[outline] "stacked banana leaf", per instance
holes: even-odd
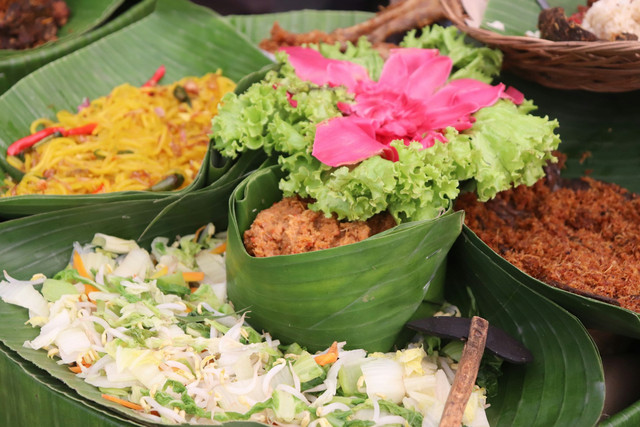
[[[274,15],[223,18],[183,0],[162,0],[151,15],[38,70],[21,80],[0,98],[0,150],[3,156],[9,143],[25,134],[32,119],[78,105],[84,97],[102,96],[122,82],[141,83],[162,63],[167,67],[166,81],[219,69],[236,81],[270,63],[255,46],[277,19],[283,27],[293,31],[326,30],[359,22],[369,15],[307,11]],[[555,291],[527,282],[491,254],[465,229],[449,254],[444,296],[469,314],[476,311],[526,344],[536,358],[531,365],[504,366],[497,396],[490,397],[489,419],[492,425],[511,426],[596,425],[604,403],[604,376],[599,353],[581,321],[549,299]],[[245,177],[263,162],[259,156],[244,156],[234,163],[221,163],[212,152],[195,184],[180,192],[155,194],[135,192],[83,197],[26,196],[0,200],[0,268],[18,279],[37,273],[51,274],[68,264],[72,241],[88,242],[96,231],[138,240],[144,247],[155,237],[189,233],[207,222],[214,222],[219,230],[229,226],[229,245],[240,245],[239,237],[255,214],[254,209],[265,207],[279,196],[272,185],[279,171],[267,167]],[[23,342],[33,338],[36,331],[24,325],[27,315],[22,309],[0,302],[0,424],[5,425],[147,425],[135,412],[103,400],[99,393],[42,353],[24,348]],[[629,110],[621,117],[601,114],[618,99],[584,94],[559,99],[553,92],[517,81],[515,85],[540,104],[543,113],[560,118],[563,138],[572,160],[572,173],[581,174],[575,159],[587,142],[594,155],[589,166],[599,178],[634,180],[640,155],[628,130]],[[325,272],[343,263],[357,274],[384,255],[400,252],[396,261],[418,247],[428,255],[438,251],[431,241],[445,236],[452,241],[461,229],[461,214],[450,214],[444,222],[418,229],[409,224],[374,239],[324,255],[320,253],[293,259],[285,270],[292,298],[306,298],[313,310],[331,310],[323,306],[317,290],[324,290],[327,297],[342,284],[340,278],[327,276]],[[351,314],[350,320],[330,325],[329,330],[349,330],[354,340],[388,339],[388,328],[421,303],[421,297],[398,306],[392,298],[377,307],[376,313]],[[229,269],[237,274],[230,279],[248,286],[281,280],[278,261],[229,259]],[[303,311],[289,312],[289,303],[278,297],[269,303],[275,304],[277,320],[302,325],[301,334],[326,340],[325,329],[309,324]],[[424,257],[405,268],[435,280],[445,256],[434,256],[432,263]],[[261,275],[246,275],[235,263],[262,262]],[[619,119],[620,133],[604,131],[608,119]],[[391,267],[377,264],[372,280],[380,280]],[[613,153],[610,145],[635,152],[635,157]],[[402,279],[390,284],[392,290],[404,290]],[[595,123],[593,135],[587,136],[586,122]],[[352,296],[339,294],[330,296],[343,300]],[[286,297],[286,288],[272,291]],[[621,176],[611,174],[614,165]]]
[[[35,48],[20,50],[0,50],[0,95],[7,90],[22,77],[53,60],[57,59],[143,18],[154,10],[157,0],[66,0],[70,10],[70,16],[68,22],[58,30],[58,39]]]

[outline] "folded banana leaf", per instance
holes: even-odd
[[[604,377],[599,354],[583,325],[573,316],[555,304],[520,283],[490,257],[469,244],[467,234],[463,234],[449,253],[446,283],[447,299],[458,302],[464,316],[476,309],[493,324],[500,327],[513,336],[520,338],[533,354],[534,362],[526,365],[502,365],[503,375],[498,378],[499,394],[490,400],[491,405],[487,413],[492,426],[543,426],[596,425],[604,405]],[[468,299],[470,293],[475,299]]]
[[[280,175],[278,167],[274,166],[253,173],[236,188],[229,203],[229,222],[227,256],[227,279],[228,295],[237,310],[249,309],[248,320],[255,329],[269,331],[275,338],[287,343],[296,342],[314,351],[326,348],[334,341],[346,341],[350,348],[364,348],[370,351],[389,351],[406,321],[410,319],[422,301],[441,294],[437,284],[432,282],[436,270],[445,259],[448,250],[461,230],[462,214],[450,212],[437,219],[409,224],[401,229],[384,232],[358,243],[309,253],[260,258],[250,256],[245,250],[242,237],[260,211],[283,198],[278,186]]]
[[[636,101],[638,93],[608,94],[575,91],[561,97],[553,90],[510,76],[506,81],[534,98],[540,109],[539,113],[557,117],[561,124],[560,132],[562,140],[560,150],[568,156],[566,168],[561,174],[566,178],[577,178],[588,175],[592,178],[615,183],[634,192],[640,192],[640,126],[637,121],[640,107]],[[512,275],[514,279],[559,304],[578,317],[588,327],[640,339],[640,314],[626,309],[550,286],[526,274],[509,263],[480,240],[466,225],[463,232],[465,244],[487,255],[498,265]]]
[[[447,299],[466,310],[475,301],[480,314],[526,344],[536,358],[531,366],[503,366],[504,375],[499,378],[498,395],[491,398],[490,421],[493,425],[531,426],[566,425],[568,420],[575,420],[583,425],[593,425],[602,407],[602,370],[597,352],[585,330],[573,316],[513,280],[479,252],[463,253],[467,245],[456,245],[455,259],[450,260],[446,287]],[[19,278],[27,278],[38,272],[50,274],[62,268],[69,262],[72,241],[88,242],[98,231],[138,240],[145,247],[154,237],[189,233],[205,222],[212,221],[222,230],[226,220],[229,195],[242,175],[225,175],[226,187],[207,187],[189,194],[152,201],[125,201],[95,206],[91,212],[79,207],[4,222],[0,224],[0,268]],[[40,426],[45,418],[32,418],[29,410],[37,401],[48,423],[63,422],[68,426],[146,424],[135,412],[103,400],[97,389],[86,384],[63,366],[58,365],[43,352],[23,348],[23,342],[37,336],[37,330],[23,325],[27,318],[26,310],[0,302],[0,351],[0,377],[4,384],[11,382],[17,409],[2,409],[0,418],[8,425],[24,425],[27,419]],[[380,248],[386,257],[403,250],[397,241],[417,239],[421,243],[406,250],[419,252],[430,244],[421,225],[407,225],[374,240],[372,246]],[[389,303],[379,308],[380,321],[392,322],[407,315]],[[375,337],[388,327],[384,324],[377,328],[367,325],[349,324],[355,334]],[[278,176],[270,169],[262,169],[242,183],[249,186],[261,176],[277,184]],[[351,269],[371,274],[365,263],[371,261],[359,256],[358,262],[346,260]],[[454,223],[459,231],[461,214],[450,214],[437,221]],[[290,304],[286,305],[276,316],[288,316]],[[232,233],[230,233],[228,251],[231,258]],[[252,213],[244,209],[243,214],[246,220]],[[158,204],[165,209],[155,216]],[[256,423],[232,423],[241,427]],[[319,271],[313,264],[309,275]],[[244,156],[247,168],[254,166]],[[266,200],[272,195],[265,191],[262,195]],[[413,273],[404,271],[401,276],[409,277]],[[427,263],[443,254],[435,254]],[[376,265],[377,269],[385,268],[384,264]],[[388,318],[389,312],[394,312],[394,318]],[[473,301],[467,288],[472,288]],[[291,285],[291,294],[298,291]]]
[[[219,231],[227,227],[228,201],[233,190],[245,175],[256,167],[256,162],[263,160],[258,155],[242,157],[225,172],[215,184],[189,193],[167,197],[157,200],[130,200],[97,205],[89,210],[83,206],[36,215],[0,223],[0,269],[9,272],[13,277],[28,278],[39,271],[50,276],[69,264],[73,241],[89,242],[95,233],[99,231],[138,241],[141,246],[148,247],[155,236],[173,236],[191,233],[208,222],[213,222]],[[102,399],[99,390],[78,379],[64,366],[58,365],[43,352],[23,348],[24,340],[32,339],[38,331],[25,326],[27,311],[0,301],[0,363],[0,380],[4,384],[12,380],[18,393],[2,388],[9,393],[25,397],[9,410],[4,406],[15,399],[2,400],[0,418],[1,425],[24,425],[31,416],[38,418],[33,425],[43,425],[57,419],[67,425],[120,425],[122,421],[115,422],[114,416],[120,420],[130,418],[125,425],[149,422],[132,411]],[[27,414],[34,403],[34,389],[44,408],[42,413]],[[50,412],[59,406],[59,413]],[[15,419],[20,422],[7,423]]]
[[[69,15],[66,23],[58,29],[56,36],[56,40],[46,43],[34,48],[22,49],[0,49],[0,58],[12,56],[21,56],[31,51],[35,51],[61,42],[73,37],[82,35],[90,31],[106,21],[124,2],[124,0],[96,0],[92,1],[82,0],[65,0],[69,10]]]
[[[0,118],[0,169],[11,170],[6,163],[6,148],[14,141],[28,134],[29,124],[38,117],[53,117],[58,110],[67,109],[74,111],[84,97],[94,98],[109,93],[114,87],[125,82],[143,84],[161,63],[167,67],[167,74],[163,82],[171,82],[188,75],[201,75],[221,68],[224,75],[236,81],[271,62],[255,46],[212,11],[183,0],[167,0],[159,3],[154,13],[146,18],[38,70],[23,79],[0,97],[0,111],[4,112]],[[138,199],[154,199],[166,197],[172,192],[132,192],[110,193],[91,196],[52,196],[32,195],[0,198],[0,219],[14,218],[37,213],[83,205]],[[202,166],[202,179],[177,193],[189,192],[207,184],[207,167]]]
[[[96,40],[144,17],[153,11],[157,0],[146,0],[134,1],[112,0],[91,1],[83,0],[72,0],[67,2],[71,10],[71,15],[67,24],[60,29],[57,40],[32,49],[20,50],[0,50],[0,95],[7,90],[22,77],[53,60],[65,55],[89,44]]]
[[[30,362],[22,358],[0,343],[0,376],[3,385],[0,389],[0,398],[3,403],[0,418],[1,425],[12,426],[53,424],[58,420],[69,426],[85,426],[98,425],[108,427],[142,425],[93,402],[85,401],[60,381],[54,378],[44,370],[36,367]],[[33,410],[34,406],[38,409]]]

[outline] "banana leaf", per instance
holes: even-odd
[[[89,210],[81,206],[17,219],[0,223],[0,268],[18,278],[28,278],[38,272],[51,275],[65,267],[69,263],[73,241],[89,242],[98,230],[129,239],[134,239],[142,246],[148,248],[154,237],[183,235],[193,232],[204,223],[213,222],[220,231],[227,227],[228,201],[233,190],[248,171],[253,170],[261,159],[258,155],[242,157],[227,170],[215,184],[190,193],[172,196],[157,200],[130,200],[98,205]],[[37,330],[24,326],[28,313],[18,307],[0,302],[0,350],[5,351],[0,356],[0,378],[2,382],[15,381],[19,394],[28,394],[33,387],[37,387],[47,408],[59,400],[70,399],[75,401],[61,404],[71,414],[67,424],[64,412],[52,415],[52,419],[65,420],[65,425],[88,425],[80,423],[87,417],[96,425],[110,425],[115,423],[110,417],[130,419],[129,424],[149,422],[132,411],[104,400],[97,389],[76,378],[66,367],[58,365],[43,352],[23,348],[23,342],[37,336]],[[23,425],[26,419],[24,414],[35,401],[27,396],[14,410],[0,411],[8,421],[20,416]],[[1,364],[6,362],[14,374],[7,378]],[[22,367],[26,374],[21,374],[17,367]]]
[[[635,426],[640,424],[640,400],[624,410],[605,420],[599,424],[599,427],[616,427]]]
[[[493,324],[497,325],[513,336],[520,338],[533,354],[534,362],[526,365],[503,365],[503,376],[498,378],[499,392],[491,401],[487,414],[492,426],[538,426],[595,425],[599,418],[604,404],[604,376],[598,351],[584,327],[576,318],[550,301],[520,283],[490,257],[468,244],[468,234],[463,234],[453,247],[449,254],[446,284],[447,298],[453,301],[467,301],[467,305],[461,305],[464,315],[472,311],[470,300],[463,297],[472,294],[478,310]]]
[[[66,24],[59,28],[57,32],[57,39],[34,48],[16,50],[12,49],[0,49],[0,57],[21,56],[26,53],[42,49],[61,42],[67,39],[84,34],[90,31],[106,21],[126,0],[95,0],[91,1],[83,0],[65,0],[70,13]]]
[[[616,183],[633,192],[640,192],[640,125],[637,120],[640,108],[637,102],[638,92],[619,94],[600,94],[578,91],[569,92],[567,96],[559,97],[556,91],[509,75],[505,81],[534,99],[539,107],[539,114],[545,114],[559,119],[561,140],[560,150],[568,156],[566,168],[561,174],[566,178],[576,178],[587,175],[595,179]],[[578,317],[589,327],[640,339],[640,314],[626,309],[550,286],[526,274],[506,261],[479,239],[466,225],[463,230],[465,244],[489,256],[495,263],[508,272],[519,282],[556,302]]]
[[[219,69],[227,76],[235,81],[271,62],[258,49],[211,10],[193,4],[185,0],[165,0],[159,3],[154,13],[143,19],[82,49],[40,68],[20,81],[0,97],[0,110],[5,112],[0,118],[0,165],[9,173],[12,168],[6,164],[6,149],[11,142],[27,134],[31,121],[39,117],[52,116],[60,109],[75,109],[84,97],[94,98],[109,93],[113,87],[126,82],[142,84],[161,63],[168,67],[164,82],[171,82],[187,75],[200,75]],[[185,193],[207,185],[207,166],[202,166],[201,179],[179,192],[148,192],[144,191],[112,193],[89,196],[52,196],[32,195],[0,198],[0,219],[14,218],[32,214],[77,206],[126,200],[162,198],[175,193]]]
[[[236,29],[246,35],[253,43],[258,44],[264,39],[269,37],[272,26],[276,22],[284,29],[291,32],[306,32],[315,29],[327,32],[330,32],[338,28],[347,27],[366,20],[373,16],[373,13],[361,11],[336,11],[328,10],[324,11],[314,10],[300,10],[302,11],[287,12],[258,15],[229,15],[226,18]]]
[[[541,10],[541,7],[536,0],[489,0],[480,26],[485,29],[501,34],[523,36],[526,31],[537,31],[538,16]],[[576,12],[579,5],[586,5],[586,1],[582,0],[548,0],[549,7],[563,7],[567,16]],[[504,30],[488,24],[498,21],[504,24]]]
[[[601,388],[601,369],[592,343],[579,323],[565,312],[538,295],[518,285],[516,281],[507,280],[498,287],[492,278],[498,267],[490,275],[484,274],[481,281],[471,270],[469,280],[454,280],[454,274],[465,272],[458,265],[457,250],[455,245],[450,261],[447,286],[447,299],[461,306],[470,299],[465,286],[472,286],[482,315],[489,318],[491,322],[508,330],[514,336],[523,340],[536,356],[536,369],[530,371],[525,367],[505,366],[505,373],[500,379],[499,397],[489,399],[493,408],[489,411],[490,423],[500,425],[561,425],[545,416],[546,410],[560,415],[567,425],[594,425],[593,415],[601,405],[592,390]],[[19,275],[28,276],[32,273],[47,270],[52,272],[66,264],[70,253],[66,242],[77,239],[74,235],[79,228],[79,239],[93,234],[102,224],[123,237],[141,235],[150,242],[152,232],[164,235],[172,235],[168,229],[165,234],[160,227],[162,221],[175,229],[181,227],[171,217],[188,222],[194,212],[204,215],[207,205],[198,201],[197,194],[208,191],[203,188],[184,198],[191,203],[190,210],[181,212],[180,206],[160,201],[148,201],[143,204],[160,203],[165,209],[146,233],[144,221],[137,221],[128,214],[136,202],[122,203],[112,207],[110,218],[96,222],[102,215],[103,206],[96,206],[91,212],[77,208],[74,215],[44,214],[0,224],[0,244],[5,245],[0,254],[0,267],[5,268],[5,258],[13,252],[17,252],[6,269],[12,274],[12,265],[19,270]],[[21,414],[22,418],[14,418],[19,425],[31,408],[30,401],[23,401],[21,411],[8,411],[3,407],[2,413]],[[89,411],[84,424],[102,425],[93,411]],[[583,377],[576,376],[571,364],[574,362],[583,369]],[[67,421],[63,412],[60,417],[47,420],[50,424]],[[81,397],[81,403],[86,404],[90,401],[85,394],[78,392]],[[50,360],[43,360],[45,369],[56,364]],[[32,261],[26,267],[24,261],[39,258],[42,264]],[[30,221],[44,221],[40,226],[32,227]],[[119,413],[128,414],[123,408],[112,408]],[[317,28],[311,20],[306,30]],[[559,413],[551,410],[559,403],[561,408]],[[48,261],[52,254],[57,256],[57,262]],[[79,227],[68,226],[67,221],[74,221]],[[524,92],[528,96],[537,100],[534,93]],[[577,391],[572,382],[585,388]],[[63,226],[67,229],[59,233],[55,229]],[[140,208],[139,214],[152,216]],[[10,369],[15,373],[17,368],[12,362]],[[567,367],[572,376],[563,375]],[[5,378],[4,370],[0,368],[0,377]],[[5,243],[5,235],[14,237]],[[573,148],[579,147],[579,141],[574,141]],[[494,298],[494,288],[501,290]],[[533,381],[541,376],[544,371],[541,382]],[[102,406],[104,402],[97,400],[96,404]],[[24,326],[16,324],[16,331]],[[544,369],[540,370],[540,362],[544,363]],[[513,424],[508,423],[507,419],[514,419]],[[248,22],[256,17],[247,16]],[[515,291],[509,292],[513,283]],[[562,339],[555,339],[557,332]],[[68,393],[75,394],[70,387]],[[568,334],[562,334],[564,327]],[[45,376],[51,382],[53,377]],[[483,258],[482,263],[490,264]],[[13,318],[3,315],[3,319]]]
[[[141,425],[101,406],[92,402],[83,402],[80,397],[60,381],[52,377],[44,370],[40,369],[0,344],[0,376],[3,385],[0,389],[0,398],[3,403],[0,418],[2,425],[10,426],[33,425],[42,425],[45,419],[52,426],[55,420],[64,420],[64,425],[71,426],[103,426],[108,427]],[[37,410],[32,409],[37,406]]]
[[[567,420],[575,420],[581,425],[592,425],[602,407],[602,370],[597,352],[585,330],[575,318],[527,288],[516,284],[507,276],[497,274],[500,270],[484,259],[477,261],[479,253],[461,253],[467,246],[455,250],[457,259],[450,260],[446,287],[447,299],[466,310],[471,302],[467,288],[471,286],[480,314],[525,343],[534,354],[536,362],[527,366],[504,366],[504,374],[499,379],[498,395],[491,398],[490,421],[493,425],[531,426],[568,425]],[[209,187],[181,196],[175,196],[156,201],[126,201],[96,206],[89,217],[86,208],[80,207],[8,221],[0,224],[0,267],[18,278],[26,278],[37,272],[50,274],[64,267],[69,262],[72,241],[87,242],[98,231],[138,240],[145,247],[153,237],[189,233],[204,222],[213,221],[220,230],[224,227],[229,195],[242,175],[238,173],[235,180],[227,174],[228,188]],[[50,417],[48,423],[70,425],[127,425],[148,424],[132,411],[103,400],[98,392],[41,352],[24,348],[23,343],[38,334],[36,330],[24,325],[27,310],[0,302],[0,379],[15,389],[17,409],[5,409],[1,412],[6,425],[25,425],[27,420],[32,420],[29,409],[36,401]],[[407,225],[391,233],[391,239],[382,235],[378,240],[385,243],[386,254],[400,250],[399,245],[390,246],[389,241],[416,235],[415,239],[422,240],[424,225]],[[250,175],[250,181],[262,175],[277,183],[278,178],[270,168]],[[357,333],[367,335],[372,328],[374,337],[383,331],[367,326],[352,326]],[[460,227],[461,214],[451,214],[443,218]],[[166,209],[155,218],[150,205],[161,204]],[[259,425],[255,423],[232,423],[239,427]],[[392,311],[394,307],[384,306],[380,313]],[[243,157],[248,169],[251,162]],[[32,419],[37,424],[44,418]],[[59,412],[50,412],[50,406]],[[38,393],[36,398],[28,393]]]
[[[78,13],[73,13],[67,25],[60,29],[58,40],[32,49],[18,51],[8,50],[0,50],[0,95],[7,90],[22,77],[53,60],[65,55],[89,44],[96,40],[144,17],[153,11],[157,0],[149,0],[131,1],[115,0],[94,2],[83,0],[76,0],[68,3]]]
[[[445,259],[448,250],[461,230],[462,214],[450,212],[435,220],[417,222],[384,232],[359,243],[308,253],[262,258],[252,257],[245,250],[242,237],[260,211],[283,198],[277,184],[281,176],[276,165],[253,173],[236,188],[229,203],[229,222],[227,256],[227,291],[237,310],[249,309],[249,323],[259,330],[266,330],[284,343],[296,342],[314,351],[326,348],[334,341],[346,341],[350,348],[362,348],[372,351],[389,351],[406,321],[410,319],[422,301],[441,294],[437,288],[443,284],[432,282],[436,270]]]

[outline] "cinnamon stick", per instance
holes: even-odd
[[[463,349],[462,355],[458,365],[458,369],[455,375],[453,383],[447,399],[439,426],[442,427],[461,427],[464,411],[467,403],[473,390],[484,351],[489,325],[489,321],[474,315],[471,322],[468,339]]]

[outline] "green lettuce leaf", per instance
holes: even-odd
[[[280,166],[286,173],[279,186],[285,196],[298,195],[316,200],[308,207],[340,219],[363,220],[383,211],[389,211],[398,223],[434,218],[446,211],[457,196],[463,183],[474,183],[481,199],[486,200],[513,185],[532,184],[543,175],[543,167],[560,141],[554,132],[558,122],[528,114],[536,108],[529,100],[518,106],[505,99],[476,113],[474,127],[461,133],[452,128],[446,130],[447,143],[438,142],[427,150],[417,143],[406,146],[399,140],[391,143],[398,150],[399,161],[391,162],[377,156],[366,159],[358,164],[334,168],[323,164],[311,155],[316,125],[321,122],[341,115],[337,104],[353,102],[353,96],[343,88],[322,87],[299,79],[284,53],[278,53],[280,67],[268,72],[263,80],[252,85],[242,94],[228,94],[212,124],[213,146],[224,156],[232,158],[245,151],[261,150],[277,159]],[[499,72],[501,53],[495,50],[471,46],[455,28],[434,27],[424,30],[419,37],[412,31],[402,44],[406,47],[437,48],[453,58],[454,68],[451,78],[472,77],[486,82]],[[364,39],[342,52],[337,44],[316,46],[324,55],[334,59],[349,60],[360,63],[373,75],[379,74],[383,63],[379,53]]]
[[[450,79],[471,78],[487,83],[491,83],[494,77],[499,76],[503,56],[500,50],[482,46],[474,46],[465,40],[465,35],[457,30],[455,26],[443,27],[435,25],[421,30],[419,36],[417,30],[411,30],[399,45],[403,47],[438,49],[442,55],[449,56],[453,62],[453,69]]]
[[[558,125],[558,121],[527,114],[536,108],[531,101],[526,100],[519,107],[508,101],[500,101],[492,106],[482,109],[475,114],[477,121],[468,132],[474,150],[479,158],[475,161],[476,169],[474,175],[479,199],[485,201],[493,197],[497,192],[507,189],[511,185],[516,186],[521,184],[532,185],[544,175],[543,167],[548,160],[556,161],[551,151],[557,149],[561,139],[553,132]]]

